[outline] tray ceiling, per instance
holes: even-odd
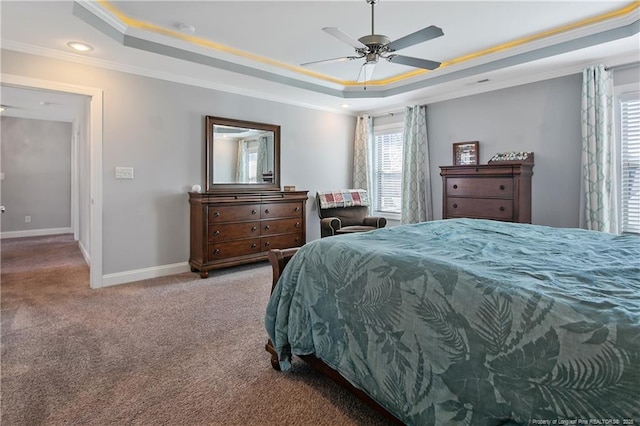
[[[598,62],[610,65],[637,60],[640,54],[639,37],[639,3],[626,1],[423,1],[380,0],[375,7],[375,32],[396,39],[430,25],[436,25],[443,29],[444,36],[409,47],[397,53],[442,62],[441,68],[431,71],[380,61],[371,80],[365,83],[356,82],[363,60],[320,64],[301,68],[301,63],[354,54],[354,49],[322,31],[322,27],[338,27],[356,39],[371,32],[370,6],[364,1],[98,1],[14,2],[4,0],[2,4],[2,48],[55,56],[73,57],[91,64],[278,100],[335,110],[343,103],[350,103],[353,111],[374,111],[412,102],[435,100],[513,85],[557,75],[579,72],[582,67]],[[93,51],[81,54],[70,53],[66,43],[73,40],[83,41],[95,47]]]

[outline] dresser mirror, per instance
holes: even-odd
[[[226,191],[241,192],[272,190],[280,190],[280,126],[211,116],[206,116],[206,192],[222,192]]]

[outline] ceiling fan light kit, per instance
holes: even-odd
[[[322,30],[343,42],[347,43],[355,49],[357,56],[348,56],[310,62],[300,65],[306,66],[324,63],[361,59],[365,60],[358,78],[358,82],[365,82],[371,79],[373,67],[381,58],[393,63],[430,70],[434,70],[440,66],[440,62],[394,54],[394,52],[444,35],[442,29],[436,26],[427,27],[393,41],[385,35],[375,34],[374,25],[374,7],[378,0],[365,0],[371,7],[371,34],[355,39],[338,28],[334,27],[326,27]]]

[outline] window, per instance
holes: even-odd
[[[403,130],[400,124],[391,126],[382,126],[374,128],[373,167],[374,174],[373,179],[374,188],[373,195],[374,211],[391,216],[399,215],[401,211],[401,198],[403,139]]]
[[[257,169],[258,147],[258,143],[254,140],[246,140],[245,158],[243,164],[245,168],[244,172],[244,176],[247,178],[246,183],[254,183],[258,182]]]
[[[640,234],[640,92],[624,93],[620,97],[620,133],[621,163],[621,232],[626,233]]]

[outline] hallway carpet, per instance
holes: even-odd
[[[3,426],[28,425],[385,425],[385,420],[330,381],[296,359],[292,371],[284,373],[273,371],[264,347],[266,336],[263,320],[270,289],[271,269],[267,262],[212,272],[204,281],[196,274],[188,273],[95,290],[89,289],[89,271],[75,242],[70,235],[1,240],[1,422]]]

